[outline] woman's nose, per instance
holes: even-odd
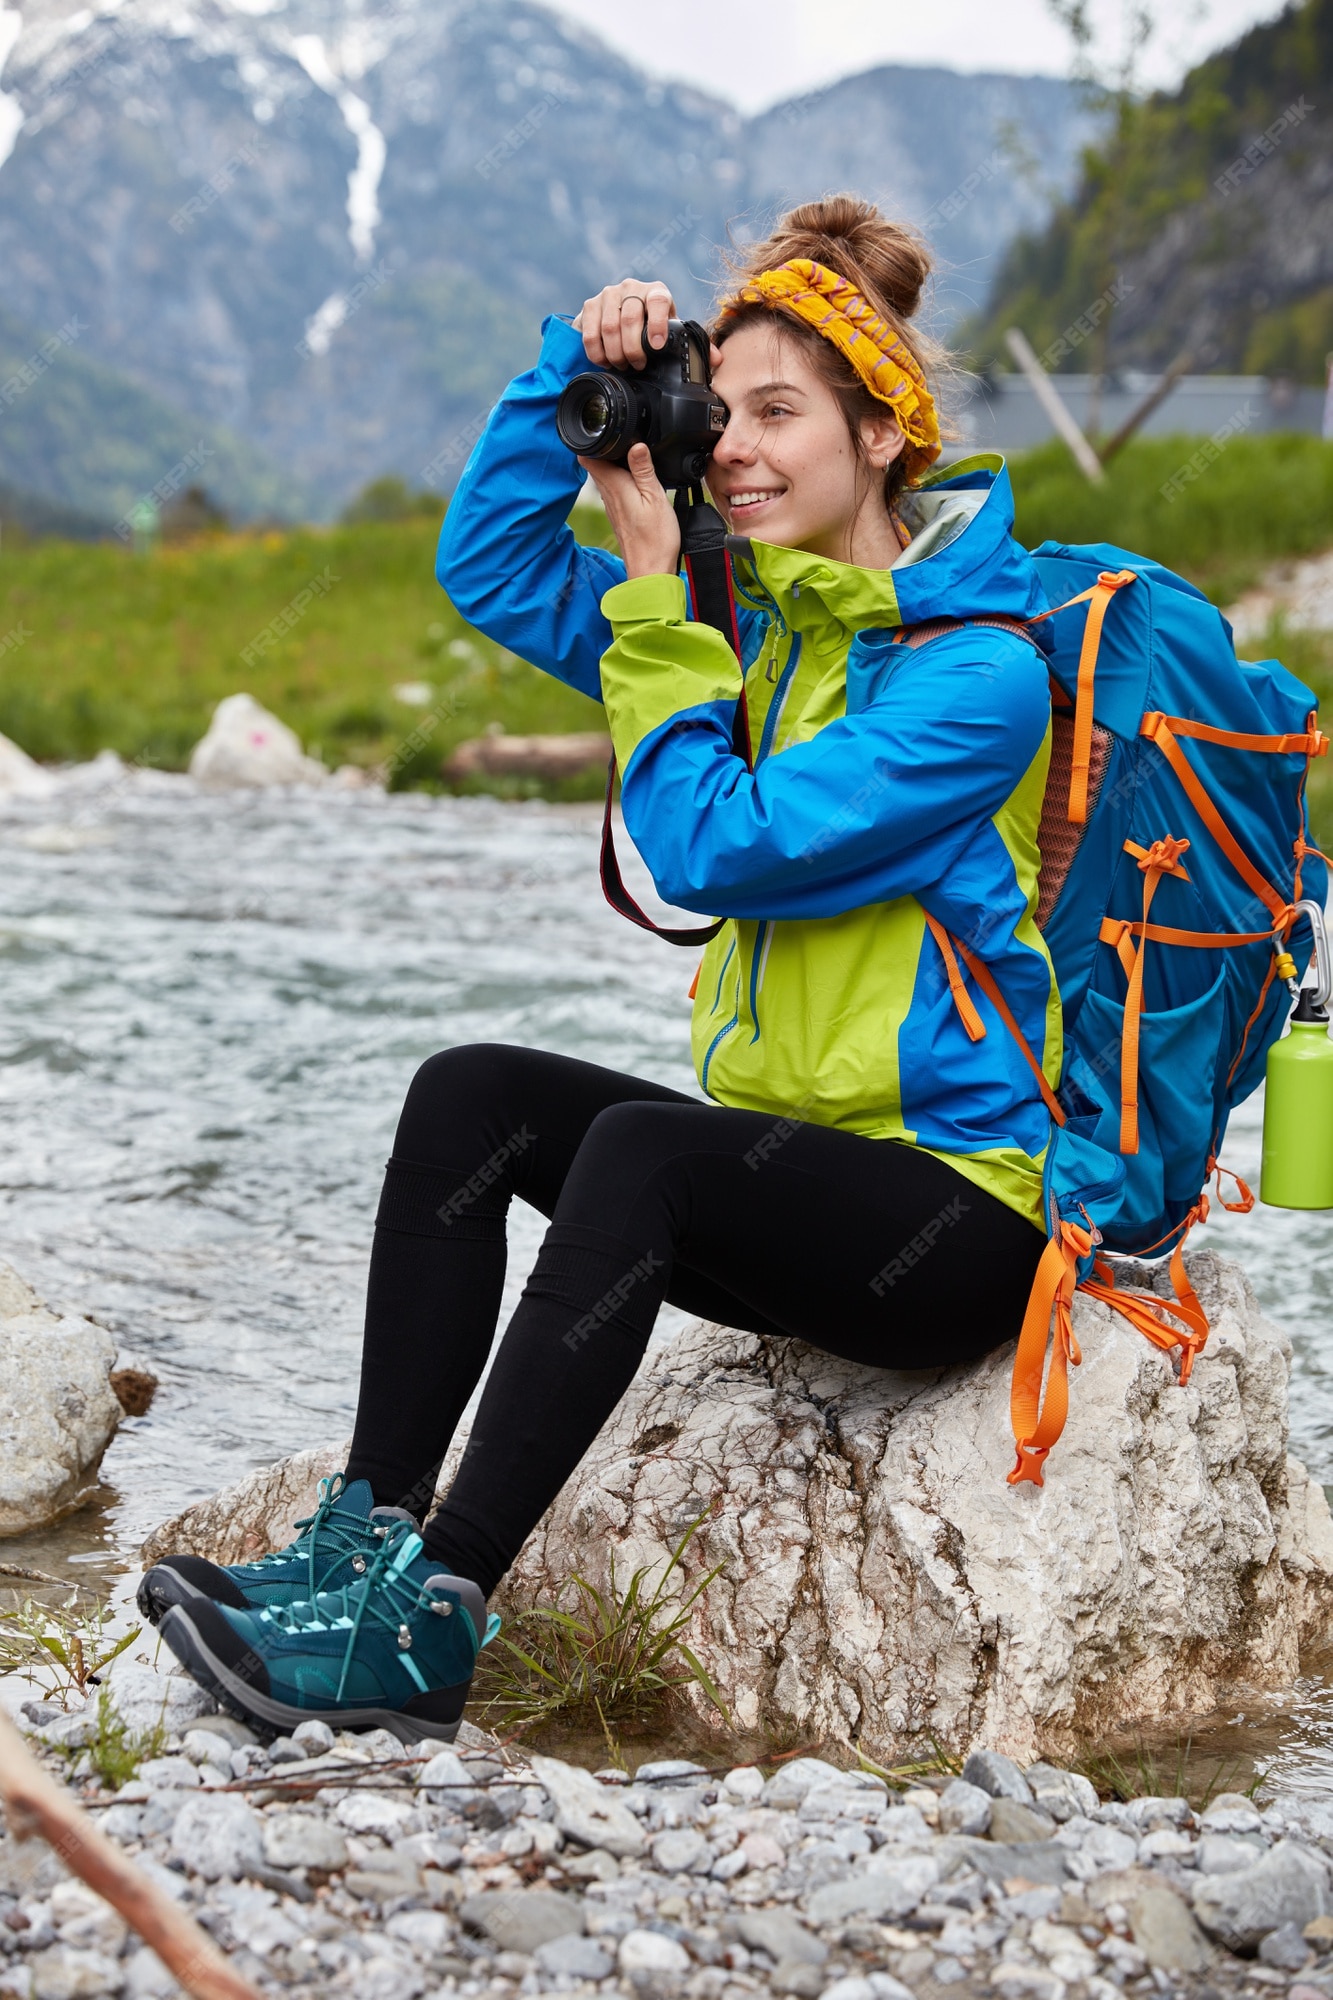
[[[751,461],[755,457],[758,445],[758,435],[749,435],[743,420],[735,416],[731,416],[714,450],[713,456],[716,461],[726,464],[741,464]]]

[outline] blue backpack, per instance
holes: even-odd
[[[1310,845],[1305,787],[1310,758],[1327,752],[1312,693],[1276,661],[1238,662],[1227,621],[1195,588],[1158,564],[1107,545],[1071,547],[1048,541],[1033,554],[1054,613],[1050,667],[1054,708],[1052,758],[1039,839],[1042,863],[1037,921],[1052,956],[1064,1012],[1065,1058],[1044,1182],[1050,1232],[1016,1355],[1012,1403],[1017,1461],[1009,1481],[1042,1484],[1042,1464],[1067,1415],[1067,1365],[1078,1360],[1070,1312],[1076,1286],[1112,1305],[1164,1350],[1179,1349],[1182,1384],[1207,1336],[1207,1320],[1186,1275],[1180,1249],[1193,1222],[1203,1219],[1230,1111],[1263,1080],[1267,1051],[1286,1026],[1293,953],[1304,962],[1312,940],[1300,902],[1326,899],[1325,858]],[[1176,1302],[1118,1287],[1098,1248],[1141,1255],[1170,1250]],[[1055,1343],[1044,1400],[1041,1380],[1053,1318]],[[1238,1181],[1239,1199],[1224,1206],[1248,1210],[1254,1196]]]

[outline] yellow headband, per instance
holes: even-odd
[[[759,274],[722,303],[723,316],[733,315],[742,304],[757,304],[791,311],[840,350],[873,396],[892,407],[908,444],[904,456],[909,475],[916,476],[934,462],[940,451],[940,436],[934,401],[916,358],[888,323],[848,281],[809,258],[797,258]]]

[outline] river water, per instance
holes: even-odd
[[[351,1427],[368,1236],[399,1103],[417,1063],[442,1046],[486,1039],[546,1047],[692,1090],[686,993],[694,960],[623,923],[603,902],[596,881],[597,809],[335,790],[205,795],[181,778],[98,765],[69,775],[54,798],[0,807],[1,1100],[5,1139],[0,1177],[0,1249],[51,1303],[94,1316],[152,1362],[163,1383],[149,1415],[125,1423],[105,1458],[101,1498],[48,1533],[5,1544],[4,1558],[74,1574],[133,1571],[136,1545],[158,1520],[247,1470]],[[1256,1208],[1249,1217],[1224,1216],[1196,1238],[1242,1257],[1262,1302],[1293,1336],[1292,1447],[1322,1482],[1333,1481],[1333,1217]],[[1224,1745],[1264,1753],[1333,1801],[1333,1698],[1317,1679],[1303,1684],[1289,1714],[1227,1728]],[[541,1220],[518,1203],[512,1211],[507,1313],[537,1252]],[[1261,1107],[1256,1099],[1234,1119],[1227,1160],[1257,1185]],[[653,900],[631,854],[625,870],[641,900]]]

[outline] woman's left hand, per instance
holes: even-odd
[[[680,565],[680,531],[673,507],[655,472],[648,446],[638,442],[631,447],[626,467],[581,457],[578,462],[592,478],[600,494],[623,557],[629,579],[656,574],[676,575]]]

